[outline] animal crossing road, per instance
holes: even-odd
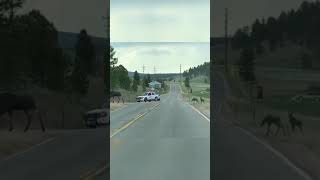
[[[41,180],[49,180],[80,179],[80,176],[85,176],[88,172],[96,170],[92,168],[99,168],[108,162],[107,149],[108,151],[107,140],[109,139],[107,133],[107,128],[97,128],[99,129],[70,130],[66,132],[54,139],[42,145],[35,147],[24,153],[15,156],[9,159],[0,161],[0,180],[20,180],[24,179]],[[106,180],[107,175],[105,175]]]
[[[180,94],[180,89],[177,85],[171,84],[170,93],[166,96],[162,96],[160,102],[137,103],[136,106],[153,106],[147,113],[139,118],[127,128],[120,131],[113,131],[114,133],[119,132],[110,139],[111,147],[110,176],[112,180],[120,180],[124,179],[137,180],[151,179],[156,180],[170,179],[181,180],[210,180],[210,126],[209,122],[179,98]],[[116,114],[111,113],[111,124],[117,124],[117,121],[121,121]],[[123,113],[128,110],[123,109]],[[117,114],[122,112],[118,110]]]
[[[212,138],[213,148],[211,151],[213,157],[213,161],[211,165],[211,170],[213,179],[226,180],[224,179],[233,180],[252,180],[256,179],[263,180],[282,180],[286,179],[295,180],[304,180],[303,173],[293,165],[278,155],[254,138],[241,129],[225,122],[221,113],[215,110],[214,114],[215,120],[213,121]],[[224,79],[220,76],[216,75],[214,78],[214,92],[213,101],[216,109],[219,109],[228,93],[228,89],[225,88],[224,83]]]

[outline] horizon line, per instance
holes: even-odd
[[[118,41],[114,42],[110,41],[110,43],[210,43],[210,41]]]

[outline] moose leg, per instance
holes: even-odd
[[[9,131],[12,131],[14,129],[13,124],[13,116],[12,111],[10,111],[8,112],[9,118]]]
[[[292,132],[296,131],[295,130],[295,125],[292,125]]]
[[[303,134],[303,129],[301,124],[299,127],[301,133]]]
[[[285,127],[284,126],[280,127],[282,128],[283,134],[285,136],[286,136]]]
[[[41,127],[43,132],[45,132],[45,128],[43,120],[39,110],[37,110],[38,117],[40,122]]]
[[[32,115],[34,112],[33,110],[31,115],[30,111],[26,110],[24,111],[27,117],[27,124],[24,130],[24,132],[28,131],[29,128],[31,124],[32,119]]]
[[[280,126],[277,126],[277,130],[275,135],[278,135],[280,128]]]
[[[270,125],[268,125],[267,128],[266,135],[269,136],[270,130]]]

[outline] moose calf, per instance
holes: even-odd
[[[261,123],[261,127],[262,127],[266,124],[267,124],[267,128],[266,135],[268,136],[270,132],[270,128],[273,124],[274,125],[277,127],[276,136],[281,128],[283,131],[284,136],[285,134],[285,132],[284,127],[281,121],[280,117],[271,115],[270,114],[268,115],[263,119]]]

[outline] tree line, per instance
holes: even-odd
[[[320,2],[318,1],[311,2],[305,1],[300,6],[297,10],[292,9],[288,11],[282,11],[278,17],[269,17],[266,19],[256,19],[251,26],[246,26],[237,30],[234,35],[232,39],[232,49],[240,49],[253,48],[255,53],[258,55],[264,54],[267,50],[272,51],[276,50],[277,48],[285,46],[288,43],[292,43],[312,49],[319,50],[320,44]],[[268,45],[265,48],[264,43]]]
[[[231,45],[234,50],[239,50],[241,51],[239,60],[237,62],[241,79],[247,82],[251,81],[255,81],[254,68],[254,59],[257,57],[262,56],[266,53],[275,51],[279,48],[286,47],[289,43],[303,47],[304,50],[301,55],[300,60],[300,64],[301,68],[306,69],[312,68],[312,61],[313,57],[320,49],[320,2],[318,1],[310,2],[304,1],[297,10],[292,9],[288,11],[282,11],[278,17],[269,17],[266,19],[256,19],[251,26],[246,26],[237,30],[232,38]]]
[[[114,89],[124,89],[130,91],[136,92],[138,91],[138,87],[141,86],[143,91],[145,91],[148,86],[149,88],[149,83],[153,80],[155,80],[161,83],[162,87],[166,88],[168,86],[166,86],[164,81],[167,80],[167,75],[152,76],[152,78],[150,74],[141,74],[137,71],[134,72],[133,78],[131,78],[130,79],[128,70],[122,65],[117,65],[118,63],[118,58],[116,57],[116,53],[115,49],[111,46],[110,47],[110,86],[112,91],[114,91]]]
[[[125,90],[137,92],[138,88],[139,84],[140,85],[145,89],[151,81],[151,77],[150,74],[146,75],[142,79],[137,71],[136,72],[135,70],[133,78],[132,80],[129,76],[128,70],[122,65],[117,65],[118,63],[118,59],[115,55],[116,53],[115,49],[111,46],[110,47],[110,86],[112,90],[118,88],[125,89]]]
[[[203,64],[199,65],[196,67],[189,68],[189,70],[184,71],[182,75],[184,76],[182,77],[194,78],[200,76],[204,76],[208,78],[209,80],[210,78],[210,62],[206,62]]]
[[[73,92],[86,95],[88,87],[88,75],[93,74],[93,62],[95,55],[95,50],[90,37],[85,30],[81,30],[75,48],[75,57],[73,58],[60,47],[58,39],[58,32],[55,26],[38,10],[32,10],[24,15],[16,12],[23,7],[24,0],[2,0],[0,4],[0,84],[2,89],[7,90],[25,88],[25,85],[31,84],[57,91],[64,91]]]

